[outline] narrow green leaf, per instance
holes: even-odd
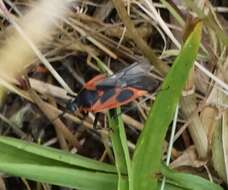
[[[11,146],[14,147],[19,150],[19,155],[24,155],[22,153],[20,154],[20,152],[25,151],[25,152],[34,154],[38,156],[51,159],[67,164],[74,166],[77,166],[89,169],[89,170],[93,170],[111,172],[116,172],[116,170],[114,166],[107,164],[94,160],[75,154],[72,154],[67,152],[52,148],[39,145],[33,143],[29,143],[24,141],[13,138],[6,137],[0,136],[0,142]],[[0,155],[2,150],[3,149],[0,149]]]
[[[153,190],[157,188],[157,175],[160,171],[160,165],[162,153],[162,147],[166,133],[168,127],[172,120],[175,109],[181,95],[182,90],[188,77],[189,72],[197,55],[200,43],[201,36],[202,24],[199,22],[195,27],[193,31],[188,38],[185,43],[179,55],[176,59],[170,71],[165,79],[163,83],[160,91],[152,108],[150,112],[144,128],[137,143],[137,144],[133,159],[133,172],[134,190]]]
[[[115,157],[115,162],[119,177],[118,189],[120,190],[129,189],[131,190],[132,188],[130,184],[126,186],[126,184],[121,182],[122,180],[122,172],[127,172],[128,174],[128,182],[131,182],[131,172],[132,174],[131,167],[131,162],[129,153],[128,149],[127,140],[123,123],[120,112],[120,109],[114,109],[116,110],[111,110],[108,115],[109,121],[109,126],[112,130],[111,135],[112,144]]]
[[[49,165],[26,164],[10,162],[5,161],[0,159],[0,168],[1,172],[4,172],[10,175],[24,177],[28,179],[46,183],[63,186],[73,188],[77,188],[81,190],[108,190],[106,189],[116,190],[117,186],[117,175],[111,174],[107,174],[99,172],[94,172],[77,169],[73,169],[64,167]]]
[[[10,175],[24,177],[29,179],[47,183],[69,187],[78,188],[81,190],[88,190],[113,189],[113,190],[117,188],[117,175],[98,171],[85,169],[82,167],[72,165],[62,162],[41,156],[28,152],[22,150],[4,143],[0,142],[0,171],[6,173]]]
[[[222,190],[222,188],[220,186],[213,183],[201,177],[190,174],[180,173],[181,172],[176,172],[168,168],[167,166],[163,165],[162,164],[161,170],[162,174],[168,178],[168,179],[173,181],[180,186],[184,187],[183,188],[183,189],[200,190]]]

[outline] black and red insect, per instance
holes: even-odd
[[[111,109],[119,107],[119,106],[127,104],[137,98],[145,95],[154,91],[159,87],[159,83],[150,73],[150,64],[146,63],[141,63],[137,62],[112,75],[108,77],[103,74],[96,76],[87,82],[79,93],[78,96],[71,100],[67,105],[67,109],[72,112],[74,112],[77,110],[81,111],[85,113],[90,112],[102,112]]]

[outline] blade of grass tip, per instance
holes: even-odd
[[[177,121],[179,109],[179,105],[177,105],[174,118],[173,121],[172,129],[170,137],[169,145],[167,153],[166,164],[168,166],[170,162],[172,150],[173,145],[174,141],[174,136],[175,134]],[[160,190],[164,190],[166,181],[166,177],[164,176],[162,180],[161,186]]]
[[[189,72],[192,67],[198,51],[200,44],[201,37],[202,23],[198,22],[195,27],[192,33],[191,33],[183,46],[179,55],[176,59],[170,71],[166,77],[163,83],[160,91],[152,108],[150,112],[144,128],[138,140],[135,152],[134,153],[132,165],[133,169],[133,174],[134,190],[153,190],[157,188],[157,175],[160,171],[162,154],[162,147],[168,127],[172,120],[178,102],[181,95],[182,90],[188,77]]]
[[[198,68],[200,70],[207,76],[210,78],[211,78],[220,85],[226,89],[227,89],[227,85],[224,83],[220,81],[219,80],[219,79],[207,70],[197,62],[195,60],[195,64]],[[150,12],[154,12],[149,10],[151,9],[148,9],[152,6],[145,7],[141,5],[143,4],[137,3],[135,3],[146,13],[147,13],[149,17],[151,17],[153,20],[153,14]],[[174,38],[170,29],[168,28],[166,28],[166,30],[164,30],[164,27],[163,30],[166,31],[168,31],[168,33],[166,33],[168,37],[172,40],[173,40],[173,37]],[[178,44],[178,41],[174,39],[173,44],[174,43],[176,43],[176,46],[180,48],[180,44]],[[204,47],[202,45],[202,47],[204,51]],[[172,14],[172,11],[171,12]]]
[[[205,8],[203,9],[197,6],[197,4],[192,1],[185,0],[183,1],[186,6],[186,7],[191,9],[197,14],[199,18],[203,20],[206,25],[213,30],[218,38],[225,46],[228,46],[228,39],[227,35],[224,31],[224,30],[221,26],[221,24],[217,22],[219,20],[216,18],[216,14],[212,13],[213,9],[209,2],[208,4],[208,8],[210,8],[210,10],[206,15],[204,12]]]
[[[118,189],[121,190],[127,189],[133,190],[132,185],[132,173],[131,162],[129,153],[128,149],[127,140],[126,136],[123,122],[120,113],[120,109],[115,109],[117,110],[111,110],[108,115],[109,122],[109,126],[112,130],[111,135],[112,144],[115,157],[115,162],[118,173],[119,179]],[[127,172],[128,176],[128,185],[120,183],[123,179],[123,175],[121,174]]]

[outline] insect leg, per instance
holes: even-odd
[[[93,128],[96,129],[98,129],[97,125],[100,114],[98,111],[95,115],[95,119],[93,124]]]
[[[73,94],[69,92],[67,92],[66,95],[71,97],[74,98],[76,97],[76,94]]]

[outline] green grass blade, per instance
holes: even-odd
[[[176,59],[170,71],[165,79],[163,83],[160,91],[152,108],[150,112],[144,128],[137,143],[136,149],[134,155],[132,164],[133,166],[133,172],[134,190],[153,190],[157,188],[157,175],[160,171],[160,165],[162,153],[162,147],[166,133],[168,127],[172,120],[175,110],[177,104],[181,95],[182,90],[188,77],[189,72],[197,55],[200,43],[201,36],[202,24],[198,23],[195,27],[193,31],[189,36],[184,45],[179,55]]]
[[[182,188],[184,189],[201,190],[222,190],[222,188],[218,185],[211,182],[201,177],[190,174],[188,174],[176,172],[168,168],[167,166],[163,165],[162,164],[161,170],[162,174],[168,178],[170,180],[171,180],[180,186],[184,187]]]
[[[119,177],[119,181],[118,188],[120,190],[128,189],[132,190],[131,183],[132,185],[132,181],[131,179],[132,175],[131,162],[129,153],[128,149],[127,140],[123,123],[120,112],[120,109],[115,109],[117,110],[112,110],[110,111],[108,116],[109,120],[109,126],[112,130],[111,135],[112,144],[115,157],[115,162],[117,169]],[[129,186],[121,182],[122,180],[122,172],[127,172],[128,174],[128,181]]]
[[[62,162],[27,152],[4,143],[0,142],[0,171],[6,173],[10,175],[24,177],[29,179],[52,184],[59,185],[67,187],[79,188],[81,190],[88,190],[113,189],[113,190],[117,188],[117,175],[104,172],[100,172],[95,170],[89,170],[82,167],[78,167]]]
[[[18,151],[20,155],[24,155],[21,153],[25,152],[34,154],[33,158],[36,155],[42,157],[51,159],[57,161],[61,162],[64,164],[69,164],[69,165],[82,167],[86,169],[99,171],[112,172],[116,173],[116,170],[114,166],[107,164],[94,160],[75,154],[72,154],[67,152],[52,148],[39,145],[33,143],[29,143],[24,141],[13,138],[6,137],[0,136],[0,143],[3,143],[11,146],[16,148]],[[0,151],[0,155],[2,151],[2,149],[1,148]]]
[[[113,174],[107,174],[99,172],[83,171],[85,170],[67,168],[58,166],[39,165],[33,164],[21,164],[10,162],[5,162],[0,159],[0,168],[1,172],[4,172],[10,175],[24,177],[28,179],[46,183],[68,187],[73,188],[77,188],[81,190],[105,190],[109,189],[116,190],[117,186],[116,181],[117,183],[117,176]]]

